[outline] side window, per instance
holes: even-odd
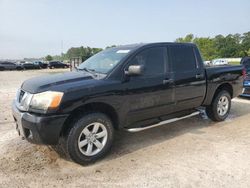
[[[174,71],[178,70],[178,72],[185,72],[194,71],[196,68],[197,67],[196,60],[194,53],[193,47],[189,46],[169,46],[169,54],[172,64],[173,69]]]
[[[141,76],[145,77],[156,76],[154,75],[164,74],[165,67],[164,64],[164,48],[162,47],[155,47],[147,49],[146,49],[141,52],[134,57],[130,62],[129,65],[143,65],[144,68],[143,75]]]

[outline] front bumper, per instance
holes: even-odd
[[[244,86],[242,93],[240,96],[246,97],[250,97],[250,87],[248,86],[246,87]]]
[[[57,144],[59,139],[61,130],[64,123],[68,116],[67,114],[59,115],[39,115],[26,112],[21,112],[16,106],[15,102],[13,102],[12,107],[12,111],[14,119],[16,123],[16,128],[18,132],[22,137],[30,142],[38,144],[54,145]]]

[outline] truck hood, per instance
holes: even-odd
[[[76,85],[80,85],[82,86],[90,84],[92,84],[98,80],[98,78],[93,78],[95,77],[88,73],[83,71],[79,71],[79,72],[76,71],[74,72],[60,73],[52,75],[46,75],[33,78],[29,79],[24,82],[23,81],[22,88],[23,90],[31,93],[37,93],[50,90],[57,91],[64,91]]]

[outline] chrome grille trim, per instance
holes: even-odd
[[[18,109],[22,111],[28,111],[29,106],[28,106],[31,100],[33,95],[21,89],[20,88],[17,92],[16,98],[15,102]]]
[[[18,100],[18,101],[20,104],[23,98],[25,99],[25,94],[27,93],[22,90],[20,90]]]

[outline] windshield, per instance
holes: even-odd
[[[114,68],[129,52],[130,51],[129,49],[123,50],[125,49],[120,50],[122,49],[112,48],[114,49],[109,49],[102,51],[91,57],[78,66],[78,69],[81,70],[90,70],[94,72],[105,74],[106,74]]]

